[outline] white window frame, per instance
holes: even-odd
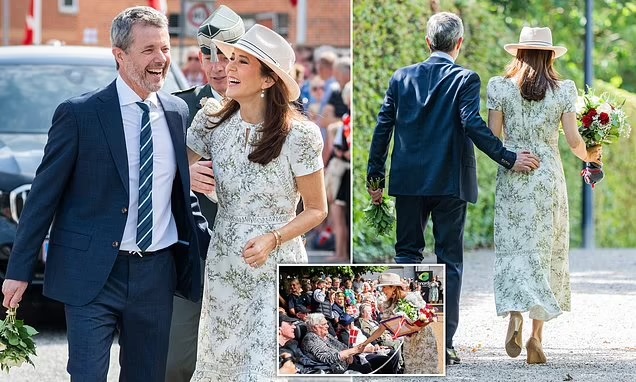
[[[60,13],[69,14],[75,14],[79,13],[79,0],[72,0],[72,5],[65,5],[65,0],[58,0],[58,9]]]

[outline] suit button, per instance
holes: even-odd
[[[116,248],[119,247],[120,243],[118,241],[114,241],[112,244],[112,247]]]
[[[124,214],[126,214],[128,211],[128,209],[124,207],[124,208],[121,209],[121,213]]]

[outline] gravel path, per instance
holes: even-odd
[[[544,350],[549,363],[542,365],[526,365],[525,360],[525,348],[517,359],[511,359],[506,355],[503,345],[507,328],[507,318],[496,317],[492,284],[492,274],[493,252],[480,252],[467,254],[464,267],[465,272],[460,315],[460,325],[455,338],[456,348],[459,348],[462,365],[447,368],[446,381],[483,381],[550,382],[555,381],[626,382],[636,381],[636,326],[632,315],[636,312],[636,250],[604,250],[590,251],[576,250],[571,252],[570,263],[572,294],[572,311],[545,323],[544,330]],[[525,314],[524,343],[530,332],[531,323]]]
[[[570,381],[583,382],[636,382],[636,327],[632,314],[636,313],[636,250],[601,250],[593,251],[575,250],[571,253],[572,311],[546,323],[544,330],[544,347],[548,360],[547,365],[525,365],[525,348],[519,358],[511,359],[504,353],[503,344],[508,320],[496,316],[492,291],[492,271],[493,253],[488,251],[469,253],[465,256],[465,271],[459,327],[455,339],[455,344],[460,353],[462,364],[448,368],[445,378],[420,378],[425,381],[544,382]],[[10,375],[0,373],[0,381],[23,382],[56,382],[69,380],[65,370],[67,351],[64,333],[58,330],[44,332],[37,342],[39,355],[35,360],[36,368],[26,366],[12,370]],[[114,344],[111,356],[111,370],[108,381],[117,381],[118,367],[118,346]],[[524,342],[529,334],[531,325],[527,320],[524,326]],[[321,378],[316,380],[326,382],[332,378]],[[358,377],[355,381],[363,381],[365,377]],[[347,381],[341,377],[338,381]]]

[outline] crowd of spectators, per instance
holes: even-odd
[[[324,250],[333,250],[336,258],[348,262],[350,255],[349,241],[350,231],[350,197],[351,193],[350,168],[352,126],[351,113],[351,57],[347,54],[340,54],[337,49],[325,46],[314,49],[301,46],[296,48],[297,65],[296,70],[297,80],[301,89],[301,95],[299,101],[308,117],[319,126],[324,140],[323,160],[325,167],[325,182],[329,206],[329,214],[326,222],[317,229],[312,236],[314,240],[309,244],[313,249]]]
[[[405,366],[401,351],[401,339],[393,337],[388,330],[376,341],[362,352],[356,346],[362,343],[381,325],[384,296],[376,285],[378,280],[364,280],[360,275],[351,280],[327,276],[322,278],[304,279],[293,278],[281,280],[279,296],[279,350],[281,365],[281,373],[302,373],[367,374],[373,372],[377,374],[400,374]],[[429,301],[430,286],[434,283],[438,296],[441,289],[439,278],[435,277],[431,282],[425,283],[410,280],[410,290],[420,292],[425,301]],[[284,363],[289,363],[284,370]],[[291,367],[292,361],[295,367]]]

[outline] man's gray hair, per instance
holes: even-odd
[[[442,12],[434,15],[427,21],[427,36],[431,42],[431,51],[439,51],[447,53],[452,51],[456,46],[460,38],[463,37],[464,30],[462,20],[455,14],[448,12]]]
[[[305,321],[309,332],[310,331],[315,332],[314,328],[326,322],[326,320],[325,316],[321,313],[310,313],[305,317]]]
[[[133,38],[132,29],[135,25],[139,24],[143,26],[154,26],[160,28],[168,28],[168,19],[164,14],[150,7],[144,6],[137,6],[126,9],[116,16],[112,23],[111,30],[111,43],[112,47],[116,47],[126,51],[133,42]]]

